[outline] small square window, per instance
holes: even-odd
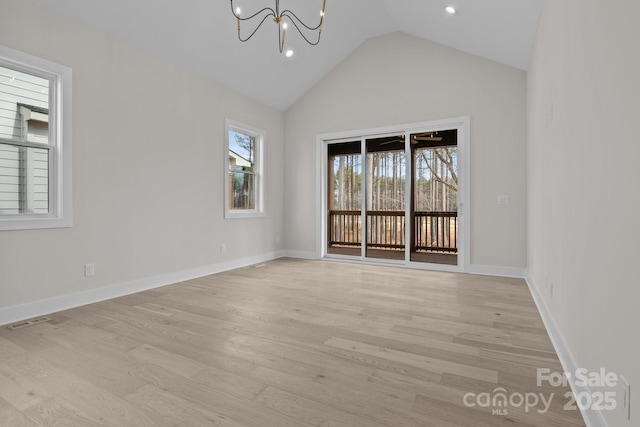
[[[264,216],[264,157],[263,152],[266,135],[265,131],[227,119],[225,123],[226,142],[225,157],[225,218],[236,218]]]

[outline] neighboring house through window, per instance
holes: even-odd
[[[0,46],[0,230],[60,227],[71,226],[70,101],[71,70],[65,67]]]

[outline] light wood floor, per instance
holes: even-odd
[[[54,314],[50,322],[15,330],[0,327],[0,426],[118,426],[320,427],[585,426],[578,411],[563,411],[565,388],[536,387],[536,368],[562,369],[523,280],[413,270],[334,262],[279,259],[258,268],[248,267]],[[555,394],[549,413],[539,414],[537,408],[505,407],[509,415],[493,415],[490,407],[466,407],[463,397],[468,393],[492,393],[501,386],[508,395],[530,393]]]

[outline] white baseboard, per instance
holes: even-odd
[[[60,296],[9,307],[0,308],[0,326],[31,318],[114,298],[160,287],[204,276],[234,269],[271,260],[285,256],[283,251],[269,253],[226,261],[218,263],[179,271],[161,275],[125,282],[67,295]]]
[[[299,251],[285,250],[287,251],[283,251],[283,257],[297,258],[302,259],[311,259],[315,260],[320,259],[320,257],[316,252],[310,251]]]
[[[470,264],[467,273],[483,275],[501,276],[506,277],[521,278],[525,278],[526,269],[522,268],[509,267],[495,266],[481,265],[475,264]]]
[[[561,332],[557,326],[549,309],[548,308],[544,299],[538,290],[532,278],[525,274],[525,279],[532,295],[547,331],[563,368],[565,373],[575,373],[579,367],[576,362]],[[587,427],[607,427],[607,424],[603,416],[601,411],[591,410],[583,410],[581,412]],[[568,382],[575,396],[577,396],[582,393],[592,394],[588,386],[580,386],[569,380]]]
[[[326,259],[336,261],[357,262],[366,264],[400,266],[406,265],[403,261],[373,260],[369,260],[358,257],[339,256],[333,257],[329,256],[323,258],[315,252],[309,251],[292,251],[288,250],[283,252],[283,256],[287,257],[304,259]],[[518,278],[525,278],[526,269],[520,268],[471,264],[466,272],[472,274],[487,275]],[[458,266],[451,266],[444,264],[430,264],[414,263],[412,266],[417,268],[422,265],[426,269],[434,269],[440,271],[448,271],[455,272],[460,271]]]

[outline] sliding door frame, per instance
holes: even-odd
[[[470,261],[470,242],[471,238],[470,203],[470,116],[459,117],[398,125],[392,126],[322,134],[316,136],[316,233],[317,245],[316,249],[318,258],[364,262],[380,264],[402,265],[413,268],[462,272],[469,271]],[[458,224],[459,228],[457,265],[414,262],[410,260],[410,246],[412,227],[405,226],[405,260],[389,260],[366,257],[366,244],[365,227],[362,227],[361,256],[327,254],[327,236],[328,190],[327,186],[328,168],[328,148],[330,144],[360,141],[363,148],[367,141],[365,140],[382,136],[404,134],[405,138],[406,176],[405,185],[410,187],[413,180],[411,153],[409,138],[412,133],[449,130],[457,130],[458,158]],[[411,192],[407,187],[405,205],[407,212],[412,205]],[[362,200],[363,225],[366,222],[366,200]],[[368,166],[366,162],[366,150],[361,149],[365,156],[362,160],[364,172]],[[367,190],[364,181],[362,193],[364,199]],[[405,218],[405,223],[409,225],[409,218]]]

